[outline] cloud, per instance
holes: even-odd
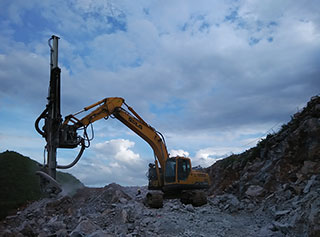
[[[125,164],[129,166],[133,166],[141,161],[139,154],[135,154],[130,148],[134,147],[134,142],[128,140],[122,139],[114,139],[116,140],[105,141],[104,143],[100,143],[96,144],[94,148],[96,151],[98,156],[99,156],[104,159],[109,160],[107,159],[113,157],[115,161]]]
[[[16,95],[15,99],[21,99],[33,95],[32,99],[35,101],[40,98],[42,88],[48,83],[44,80],[38,80],[41,78],[45,78],[48,74],[45,69],[47,65],[46,60],[42,57],[36,54],[29,52],[25,50],[18,50],[12,49],[12,51],[0,54],[0,79],[1,85],[0,93],[4,96],[9,96]],[[34,98],[35,94],[39,98]]]
[[[200,150],[196,152],[195,156],[192,160],[192,165],[195,166],[199,165],[202,167],[208,167],[215,163],[217,161],[224,158],[229,156],[235,152],[238,152],[242,149],[237,148],[225,147],[207,147],[209,148],[200,149]],[[232,148],[233,150],[233,151],[231,150]]]
[[[171,151],[170,149],[170,156],[174,157],[177,156],[189,157],[189,152],[185,151],[181,149],[176,150],[172,149]]]
[[[90,151],[90,155],[85,155],[75,167],[71,169],[72,173],[81,179],[86,185],[93,186],[103,186],[109,183],[114,182],[124,185],[144,185],[147,183],[147,179],[145,175],[147,167],[146,162],[140,157],[141,156],[130,149],[134,148],[134,142],[123,139],[115,139],[95,144],[92,151]]]

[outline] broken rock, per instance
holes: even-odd
[[[71,232],[71,236],[86,236],[98,230],[101,230],[101,228],[89,220],[82,220],[75,229]]]
[[[309,192],[311,187],[315,181],[316,177],[316,175],[313,175],[306,185],[303,191],[304,193],[308,193]]]
[[[318,162],[315,162],[307,160],[308,161],[304,161],[304,164],[302,168],[301,169],[301,173],[305,174],[314,173],[315,173],[316,170],[315,170],[317,163]]]
[[[257,185],[250,185],[245,193],[248,196],[253,197],[257,197],[262,195],[264,191],[264,190],[261,186]]]

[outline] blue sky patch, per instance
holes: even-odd
[[[111,17],[109,16],[107,17],[108,23],[112,25],[113,26],[109,29],[108,33],[115,33],[117,31],[127,31],[127,26],[126,19],[125,15],[121,15],[116,18],[117,17]]]
[[[179,29],[184,32],[191,30],[193,35],[195,33],[198,31],[203,33],[208,31],[210,27],[210,23],[207,21],[206,20],[206,16],[202,14],[197,14],[199,15],[192,15],[187,22],[182,25]]]
[[[272,41],[273,43],[273,37],[268,37],[267,41],[271,43]]]
[[[238,15],[238,9],[232,10],[230,8],[231,12],[227,15],[226,15],[224,19],[225,21],[229,21],[229,22],[233,23],[237,20],[239,16]]]
[[[252,36],[249,40],[249,45],[252,46],[253,46],[259,43],[260,41],[260,39],[253,37]]]
[[[56,30],[56,25],[51,22],[50,22],[40,14],[40,9],[35,9],[37,10],[30,10],[24,11],[21,15],[22,20],[22,24],[16,24],[12,23],[12,24],[14,28],[14,35],[13,33],[14,40],[22,42],[30,42],[36,40],[40,38],[40,32],[45,31],[49,29],[54,30]]]
[[[186,101],[182,99],[175,97],[176,98],[172,97],[168,102],[164,104],[158,105],[151,103],[150,104],[150,111],[155,114],[160,114],[164,115],[169,114],[180,114],[186,105]]]

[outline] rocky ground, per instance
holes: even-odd
[[[208,204],[198,207],[183,204],[178,200],[165,200],[163,209],[149,209],[143,203],[143,197],[147,190],[143,187],[122,187],[116,184],[111,184],[103,188],[85,188],[80,190],[72,197],[67,196],[43,199],[31,204],[25,209],[12,216],[7,217],[1,224],[0,230],[1,236],[127,236],[247,236],[285,236],[274,222],[274,216],[251,203],[241,202],[233,195],[226,195],[209,198]],[[141,194],[137,195],[138,189],[142,190]]]

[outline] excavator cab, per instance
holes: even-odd
[[[196,170],[192,170],[191,166],[191,162],[189,158],[176,156],[178,157],[172,157],[167,159],[165,163],[165,168],[163,173],[161,168],[159,168],[160,180],[158,177],[158,173],[156,169],[157,165],[153,164],[149,164],[149,170],[148,174],[149,182],[149,190],[159,190],[168,191],[175,190],[180,191],[178,190],[197,189],[207,189],[209,186],[209,180],[208,175]],[[163,185],[160,184],[163,183]]]
[[[188,177],[191,171],[190,159],[182,157],[172,157],[167,160],[166,165],[166,171],[164,176],[165,178],[165,184],[176,184],[183,180],[187,180]]]
[[[166,160],[165,168],[165,172],[163,175],[161,167],[160,169],[159,167],[159,173],[164,179],[164,185],[174,186],[174,188],[179,188],[179,185],[181,181],[185,181],[189,178],[188,177],[191,172],[191,164],[190,159],[183,157],[171,157]],[[153,189],[154,190],[163,188],[163,185],[159,185],[158,177],[155,164],[150,163],[149,166],[148,176],[149,180],[149,189]]]
[[[189,158],[183,157],[172,157],[167,159],[166,163],[166,167],[164,177],[164,189],[168,190],[173,189],[179,190],[180,189],[184,189],[188,186],[190,185],[190,177],[189,177],[192,172],[191,171],[191,163]]]
[[[206,193],[202,189],[207,189],[209,186],[209,180],[208,175],[196,170],[192,170],[191,166],[191,162],[189,158],[176,156],[166,159],[164,173],[159,173],[162,178],[163,185],[159,185],[159,181],[157,173],[155,164],[149,164],[149,190],[162,190],[164,193],[164,197],[169,198],[173,198],[180,197],[181,202],[185,204],[191,204],[195,206],[199,206],[203,205],[207,203]],[[162,194],[156,193],[148,193],[147,198],[147,202],[149,206],[157,208],[162,207]]]

